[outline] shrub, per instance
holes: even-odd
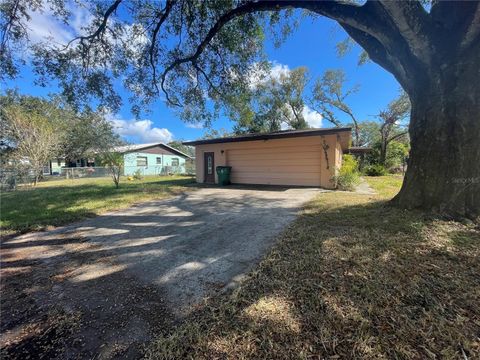
[[[133,177],[133,179],[138,180],[142,180],[143,178],[142,174],[140,169],[138,169],[134,172]]]
[[[342,166],[339,171],[338,175],[333,178],[333,180],[338,188],[342,190],[346,190],[350,191],[354,189],[356,185],[360,182],[360,174],[358,170],[358,163],[356,159],[351,155],[344,155],[342,161]]]
[[[393,141],[388,144],[385,163],[385,167],[390,170],[392,168],[401,168],[405,158],[408,156],[409,150],[408,145],[397,141]]]
[[[383,166],[379,164],[372,164],[374,165],[370,165],[364,168],[364,171],[365,175],[370,176],[382,176],[387,174],[387,171],[384,166]]]

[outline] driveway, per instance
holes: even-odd
[[[3,301],[0,343],[6,354],[28,354],[39,352],[51,357],[58,356],[64,358],[89,357],[111,358],[116,356],[134,358],[141,354],[141,345],[173,325],[202,303],[202,299],[235,286],[242,278],[262,257],[274,241],[276,236],[295,216],[302,204],[322,190],[316,189],[267,187],[245,188],[241,187],[207,188],[193,190],[175,198],[143,203],[125,210],[110,213],[47,232],[25,234],[2,243],[2,291],[5,295]]]

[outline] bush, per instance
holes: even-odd
[[[133,177],[133,179],[138,180],[142,180],[143,178],[142,174],[140,169],[138,169],[134,172]]]
[[[408,155],[409,151],[408,145],[397,141],[393,141],[388,144],[387,149],[386,157],[385,166],[389,170],[393,168],[401,168],[403,164],[404,160]]]
[[[375,165],[370,165],[364,168],[364,171],[365,175],[370,176],[382,176],[387,174],[387,170],[383,166],[378,164],[373,164]]]
[[[344,155],[342,161],[342,166],[339,171],[338,175],[333,178],[333,180],[336,184],[339,189],[349,191],[354,190],[355,186],[360,182],[360,174],[358,170],[358,163],[356,159],[351,155]]]

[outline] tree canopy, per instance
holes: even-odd
[[[394,76],[408,95],[412,104],[412,115],[409,130],[412,145],[406,178],[396,202],[402,206],[428,208],[472,217],[480,214],[480,182],[476,180],[480,175],[480,142],[479,104],[480,90],[480,1],[433,1],[426,7],[422,1],[367,1],[363,3],[335,1],[295,0],[224,0],[214,1],[192,0],[168,0],[161,2],[150,0],[95,0],[75,3],[73,8],[67,0],[3,0],[0,9],[0,74],[3,78],[17,76],[22,61],[31,61],[38,84],[46,84],[55,79],[69,103],[79,106],[93,101],[115,111],[122,105],[115,86],[121,84],[131,92],[134,112],[138,112],[154,100],[162,97],[173,107],[178,108],[183,119],[199,122],[212,120],[232,98],[227,95],[250,86],[249,72],[254,64],[265,60],[262,50],[266,30],[271,28],[280,42],[295,27],[294,9],[300,9],[312,16],[325,16],[337,22],[355,42],[365,50],[369,58]],[[88,20],[76,27],[67,41],[28,42],[28,22],[37,11],[49,11],[52,15],[68,24],[72,13],[81,10],[89,12]]]
[[[32,60],[39,84],[46,84],[49,79],[57,79],[68,101],[79,104],[95,99],[115,110],[120,106],[121,100],[115,90],[115,83],[120,82],[131,91],[135,110],[163,95],[171,106],[183,105],[183,116],[188,119],[208,119],[220,108],[207,105],[207,100],[220,101],[234,86],[248,86],[247,73],[253,62],[262,59],[262,44],[266,29],[272,28],[280,41],[294,28],[295,19],[289,16],[294,8],[306,10],[313,16],[322,15],[336,20],[357,43],[361,45],[373,60],[394,74],[404,88],[412,88],[412,75],[420,76],[435,59],[428,54],[428,45],[445,40],[447,51],[460,44],[462,51],[469,51],[478,38],[478,4],[473,2],[455,8],[451,3],[433,1],[430,13],[418,2],[367,1],[363,6],[354,3],[331,1],[234,1],[169,0],[165,1],[95,0],[74,5],[64,0],[45,0],[40,2],[28,0],[4,0],[1,7],[1,55],[0,60],[2,77],[16,77],[21,62]],[[40,43],[29,40],[28,21],[40,11],[47,11],[59,20],[70,23],[74,11],[87,11],[89,22],[72,27],[72,38],[64,43],[46,40]],[[448,32],[451,28],[466,21],[465,31],[460,34]],[[30,58],[22,57],[22,50],[26,45]]]
[[[20,95],[15,92],[7,92],[7,94],[0,97],[0,120],[1,124],[0,143],[3,151],[8,151],[10,157],[23,158],[35,163],[36,172],[48,161],[58,157],[73,160],[93,155],[111,148],[121,143],[119,136],[115,133],[111,125],[102,113],[89,110],[81,112],[75,111],[56,97],[50,100],[26,95]]]
[[[350,88],[345,88],[346,78],[345,72],[340,69],[326,70],[323,75],[316,80],[312,93],[310,104],[314,110],[322,114],[323,118],[331,123],[335,126],[341,126],[341,121],[336,112],[340,112],[347,117],[348,121],[353,123],[354,143],[357,147],[360,143],[360,139],[358,121],[352,109],[348,104],[348,97],[359,90],[358,85]]]
[[[234,130],[236,134],[246,133],[278,131],[282,129],[303,129],[309,127],[303,115],[304,107],[304,91],[308,81],[307,67],[300,67],[274,75],[269,72],[261,73],[256,79],[251,81],[250,87],[242,92],[231,96],[232,98],[228,103],[228,107],[230,118],[236,122]]]

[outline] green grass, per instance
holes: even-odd
[[[387,176],[369,177],[365,177],[370,186],[384,198],[391,198],[397,194],[400,188],[403,181],[403,176],[399,175],[385,175]]]
[[[178,327],[157,338],[148,349],[147,357],[161,359],[315,359],[320,358],[349,359],[353,358],[392,359],[480,358],[480,231],[478,227],[437,219],[417,211],[407,211],[392,207],[387,201],[399,191],[402,179],[393,175],[366,179],[378,194],[366,195],[342,192],[323,193],[307,205],[301,215],[279,238],[277,244],[234,293],[209,298]]]
[[[3,234],[36,230],[51,226],[56,226],[68,223],[82,218],[94,216],[107,211],[124,208],[138,202],[161,198],[181,192],[185,189],[185,185],[193,181],[192,177],[172,176],[164,177],[152,176],[139,180],[129,181],[125,178],[121,179],[120,188],[116,189],[111,178],[63,180],[54,180],[39,183],[36,188],[26,188],[11,192],[3,192],[0,196],[0,223]]]

